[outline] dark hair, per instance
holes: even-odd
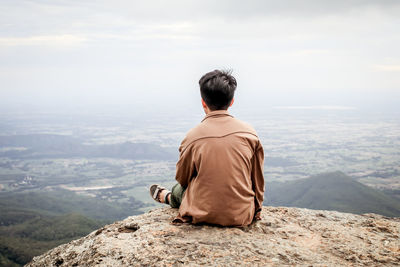
[[[214,70],[203,75],[199,81],[200,89],[201,96],[207,105],[211,110],[226,110],[229,106],[234,96],[235,88],[236,90],[237,84],[236,79],[231,75],[231,71]]]

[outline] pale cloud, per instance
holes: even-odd
[[[0,46],[55,46],[59,47],[72,46],[76,46],[81,44],[88,40],[87,38],[80,36],[73,35],[67,34],[63,34],[61,35],[44,35],[25,37],[0,37]]]
[[[347,105],[347,94],[362,95],[366,92],[387,96],[381,92],[394,92],[400,90],[399,61],[386,59],[400,59],[400,1],[355,0],[351,1],[305,0],[285,1],[254,0],[250,1],[228,0],[215,1],[175,0],[124,1],[90,0],[73,1],[25,0],[3,0],[0,9],[0,99],[18,99],[23,96],[38,103],[74,99],[84,102],[108,103],[112,98],[115,103],[121,103],[130,99],[150,99],[161,92],[178,103],[183,102],[173,96],[186,94],[198,98],[197,81],[204,72],[217,68],[233,68],[239,84],[238,92],[251,99],[267,99],[275,105],[302,106],[312,96],[319,95],[314,102],[321,106]],[[282,100],[276,104],[277,96]]]
[[[346,106],[331,106],[326,105],[322,106],[281,106],[273,107],[274,109],[293,110],[353,110],[357,109],[356,107]]]
[[[376,71],[389,72],[400,72],[400,65],[374,65],[373,67]]]
[[[304,50],[299,50],[294,52],[293,54],[296,55],[304,56],[315,55],[327,55],[331,53],[332,53],[332,51],[327,49],[302,49]]]

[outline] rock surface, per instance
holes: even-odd
[[[40,256],[34,258],[27,266],[183,266],[212,265],[219,266],[280,266],[284,265],[327,266],[393,266],[400,265],[400,218],[389,218],[374,214],[357,215],[332,211],[318,211],[298,208],[264,207],[261,220],[247,227],[237,228],[220,227],[207,225],[174,224],[170,223],[177,213],[176,209],[164,208],[156,209],[142,215],[129,217],[125,220],[108,225],[82,238],[55,248]]]

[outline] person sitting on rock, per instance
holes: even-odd
[[[169,204],[172,208],[179,208],[179,212],[175,222],[207,223],[225,226],[242,226],[249,225],[254,220],[261,219],[261,212],[264,195],[264,180],[263,171],[264,155],[263,148],[256,132],[250,125],[235,118],[228,113],[228,108],[234,103],[234,95],[237,85],[236,79],[227,71],[214,70],[202,76],[199,81],[202,105],[206,115],[200,124],[189,131],[179,147],[180,156],[176,166],[176,177],[177,184],[173,186],[171,191],[159,185],[151,185],[150,190],[151,197],[161,203]]]

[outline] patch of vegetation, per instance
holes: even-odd
[[[34,256],[39,255],[56,246],[81,237],[102,226],[103,222],[92,220],[82,215],[74,213],[51,217],[39,215],[35,218],[19,224],[0,227],[0,255],[12,262],[18,264],[24,264],[30,261]]]
[[[105,220],[119,220],[131,215],[139,214],[138,209],[143,207],[143,202],[133,199],[128,203],[116,203],[89,197],[78,195],[73,192],[66,190],[53,190],[55,191],[43,192],[9,193],[4,193],[0,194],[0,225],[6,225],[16,220],[25,220],[24,217],[32,217],[32,214],[38,213],[50,216],[60,215],[73,212],[79,213],[94,219]]]
[[[93,198],[76,195],[75,193],[63,190],[48,192],[10,193],[0,194],[0,266],[17,266],[25,264],[31,260],[33,256],[39,255],[54,247],[86,235],[92,231],[108,223],[125,218],[125,217],[141,213],[139,209],[145,206],[139,201],[134,201],[128,204],[114,203]]]
[[[394,198],[398,199],[400,202],[400,190],[398,189],[383,189],[382,191],[386,194],[393,197]]]

